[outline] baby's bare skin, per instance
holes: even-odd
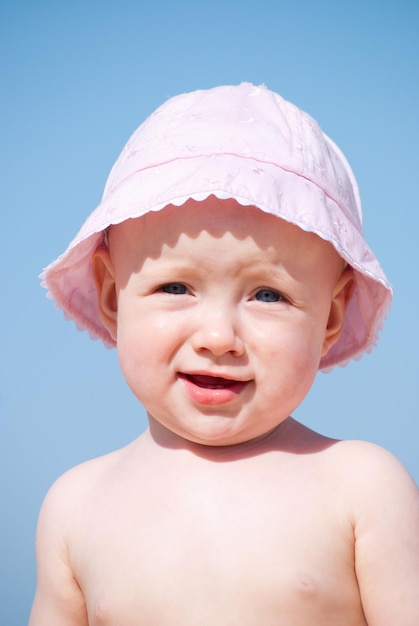
[[[319,361],[339,338],[351,293],[352,273],[328,242],[252,207],[239,207],[236,202],[211,200],[208,211],[199,210],[191,200],[174,212],[170,208],[112,227],[107,248],[98,248],[94,258],[100,313],[110,335],[117,341],[119,362],[127,383],[148,414],[150,429],[126,448],[78,467],[60,478],[47,497],[40,517],[38,536],[38,587],[29,626],[419,626],[419,499],[417,487],[399,463],[388,453],[370,444],[333,441],[316,434],[288,417],[305,397],[317,373]]]
[[[366,443],[338,442],[317,435],[290,418],[269,435],[257,441],[224,448],[206,448],[175,439],[151,418],[151,429],[126,448],[76,468],[60,479],[48,496],[40,520],[39,539],[40,565],[38,590],[30,626],[100,626],[245,625],[312,626],[414,625],[414,602],[402,600],[406,585],[399,572],[415,574],[414,558],[388,543],[388,532],[397,523],[397,531],[414,541],[418,532],[403,521],[405,508],[417,489],[389,454]],[[385,487],[377,483],[377,473],[391,469],[392,477]],[[379,568],[381,557],[394,565],[391,572]],[[379,523],[391,501],[391,517]]]

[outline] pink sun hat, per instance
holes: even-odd
[[[242,205],[250,205],[288,221],[330,242],[341,256],[354,268],[355,288],[346,313],[343,331],[338,341],[321,360],[319,369],[327,370],[338,364],[344,365],[350,360],[372,350],[391,304],[392,289],[377,260],[365,241],[362,228],[362,215],[358,188],[353,174],[342,152],[322,131],[310,116],[265,87],[244,83],[238,86],[224,86],[180,95],[172,98],[155,111],[132,135],[113,167],[107,181],[101,203],[88,218],[64,254],[46,268],[41,275],[43,286],[49,289],[49,295],[80,328],[88,330],[92,337],[101,339],[111,348],[115,343],[99,319],[97,298],[92,269],[92,256],[96,248],[104,242],[104,232],[109,226],[172,205],[179,206],[191,198],[201,202],[212,195],[220,199],[232,198]]]

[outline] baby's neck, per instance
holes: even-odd
[[[221,462],[237,461],[273,451],[281,451],[287,453],[308,454],[316,452],[330,446],[334,441],[322,436],[299,423],[290,416],[274,428],[256,438],[239,442],[233,445],[227,445],[221,446],[198,443],[184,438],[169,430],[149,414],[149,428],[145,435],[153,445],[157,444],[161,449],[182,451],[210,461]]]

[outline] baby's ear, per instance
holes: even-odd
[[[354,281],[353,270],[351,267],[347,267],[340,276],[334,288],[332,298],[330,310],[323,346],[322,356],[325,356],[330,349],[336,342],[339,338],[343,328],[345,315],[346,310],[352,295],[355,283]]]
[[[94,253],[93,258],[93,270],[94,278],[98,295],[98,309],[100,320],[108,331],[114,341],[116,341],[117,331],[117,298],[114,269],[109,250],[105,247],[98,247]]]

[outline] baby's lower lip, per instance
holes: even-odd
[[[202,404],[213,405],[225,404],[236,398],[246,385],[248,381],[240,381],[207,375],[195,374],[179,374],[179,378],[182,380],[189,395],[195,400]]]

